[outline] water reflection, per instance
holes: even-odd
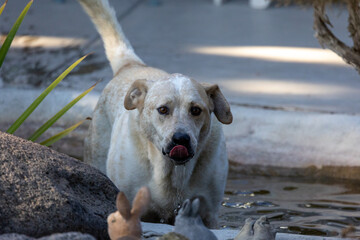
[[[254,207],[261,207],[259,206],[266,207],[275,207],[276,205],[270,202],[264,201],[246,202],[247,203],[235,202],[225,201],[222,203],[222,207],[223,206],[231,208],[235,208],[242,209],[240,208],[246,209]]]
[[[360,226],[360,189],[357,184],[353,185],[349,183],[327,184],[306,181],[308,182],[293,179],[241,176],[235,179],[230,179],[227,184],[225,195],[220,212],[220,221],[223,228],[238,228],[244,224],[245,219],[250,217],[255,218],[264,215],[268,216],[269,220],[278,232],[293,233],[297,234],[323,236],[341,236],[341,232],[350,226]],[[352,236],[360,237],[360,227],[354,227],[354,233]]]

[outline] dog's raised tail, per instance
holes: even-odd
[[[116,17],[115,11],[109,4],[108,0],[78,0],[83,7],[86,12],[90,17],[94,24],[102,39],[103,40],[106,54],[109,61],[114,74],[116,74],[119,69],[130,61],[142,63],[142,61],[135,53],[131,45],[126,38]]]

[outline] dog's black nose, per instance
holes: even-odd
[[[182,145],[189,145],[190,141],[190,136],[188,134],[180,132],[177,132],[173,135],[172,140],[175,144]]]

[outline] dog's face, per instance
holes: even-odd
[[[187,77],[180,74],[173,74],[168,78],[160,81],[152,82],[144,80],[138,80],[133,83],[126,96],[124,104],[126,109],[131,110],[137,108],[140,114],[140,127],[147,137],[158,149],[165,156],[170,159],[177,165],[184,164],[192,158],[198,151],[207,137],[211,126],[211,113],[214,112],[219,121],[229,125],[232,121],[232,116],[229,105],[219,89],[217,85],[201,84]]]

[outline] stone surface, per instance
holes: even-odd
[[[279,233],[277,234],[276,235],[276,240],[349,240],[352,238],[347,238],[329,237],[311,236],[301,235],[289,234],[283,233]]]
[[[39,238],[37,239],[40,240],[94,240],[96,239],[92,236],[88,234],[85,234],[77,232],[67,232],[69,233],[64,233],[52,234],[52,235]],[[29,237],[25,235],[13,233],[9,234],[6,234],[0,235],[0,240],[35,240],[36,238]]]
[[[88,234],[84,234],[77,232],[67,232],[69,233],[53,234],[52,235],[39,238],[38,240],[94,240],[96,239],[92,236]]]
[[[173,226],[171,226],[166,224],[144,223],[143,221],[142,226],[143,232],[145,237],[152,239],[156,239],[154,238],[150,238],[153,237],[158,236],[159,237],[166,234],[167,233],[173,231]],[[347,240],[348,238],[329,237],[325,237],[305,235],[300,235],[284,233],[277,233],[275,237],[275,240]],[[216,236],[218,240],[224,240],[233,239],[239,234],[240,228],[239,230],[227,229],[222,229],[218,230],[211,230]]]
[[[4,234],[0,235],[0,240],[33,240],[36,238],[29,237],[25,235],[21,234],[13,233],[7,233],[9,234]]]
[[[168,233],[158,238],[155,239],[157,240],[191,240],[187,238],[180,234],[173,232],[169,232],[171,233]]]
[[[0,234],[7,233],[16,233],[23,234],[33,237],[40,237],[59,232],[79,231],[93,235],[98,239],[108,239],[106,219],[107,215],[115,210],[115,202],[117,189],[108,178],[97,170],[65,155],[56,152],[46,147],[0,132],[0,163],[1,167],[0,178],[0,227]]]
[[[141,224],[142,224],[143,235],[145,238],[158,237],[162,236],[170,232],[174,231],[174,226],[172,226],[167,224],[163,224],[153,223],[142,222]],[[216,230],[211,229],[210,231],[214,233],[217,238],[217,239],[221,240],[232,239],[239,233],[239,230],[227,229],[214,229]]]

